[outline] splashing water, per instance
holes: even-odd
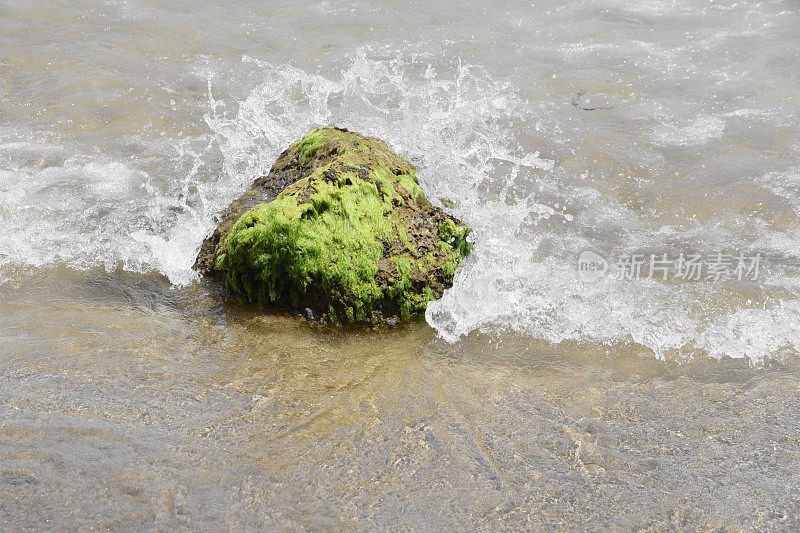
[[[718,231],[720,223],[690,224],[685,228],[655,225],[653,220],[606,195],[588,183],[565,176],[552,159],[526,152],[520,140],[551,117],[541,116],[508,85],[496,81],[482,68],[458,63],[433,66],[426,57],[375,57],[362,49],[336,78],[244,58],[263,72],[264,81],[252,91],[234,116],[211,114],[207,122],[220,137],[228,177],[252,175],[265,166],[283,146],[315,125],[336,124],[383,138],[418,166],[425,191],[435,202],[445,199],[457,202],[454,212],[474,227],[475,252],[457,276],[453,288],[428,308],[427,321],[450,343],[475,330],[494,335],[512,329],[554,342],[569,340],[606,343],[631,341],[650,348],[660,357],[672,351],[703,351],[714,356],[749,357],[756,362],[777,351],[800,346],[794,303],[771,300],[769,295],[751,299],[743,308],[725,301],[739,299],[727,292],[750,291],[750,286],[699,284],[670,285],[653,281],[634,283],[610,278],[589,286],[577,281],[575,259],[582,250],[622,243],[632,249],[655,249],[668,243],[690,243],[710,249],[722,245],[731,234]],[[653,128],[653,144],[693,145],[707,143],[722,135],[724,122],[719,118],[702,118],[682,128],[667,122]],[[748,326],[766,333],[745,333]],[[752,243],[766,250],[763,241]]]
[[[734,112],[677,122],[661,111],[650,114],[653,124],[644,147],[634,149],[634,163],[619,161],[638,170],[639,176],[602,176],[592,170],[599,152],[568,150],[586,170],[580,172],[536,151],[536,142],[548,142],[547,151],[554,154],[571,140],[557,114],[544,105],[526,101],[511,83],[497,81],[484,68],[431,55],[393,52],[374,47],[358,49],[337,71],[325,74],[243,56],[244,81],[203,59],[194,68],[208,83],[205,121],[210,132],[155,142],[140,138],[129,142],[146,146],[150,160],[130,159],[123,162],[92,155],[68,155],[69,147],[3,133],[0,211],[6,227],[0,238],[0,266],[39,266],[61,261],[77,269],[100,265],[142,272],[156,269],[180,287],[197,279],[191,268],[198,246],[214,225],[214,216],[269,167],[281,150],[315,126],[334,124],[381,138],[419,167],[423,189],[435,203],[457,206],[450,209],[474,228],[475,251],[457,275],[453,288],[429,307],[426,318],[445,340],[453,342],[475,330],[494,335],[510,329],[556,343],[565,340],[607,343],[631,341],[650,348],[660,357],[674,351],[702,351],[715,356],[749,357],[755,362],[788,348],[800,349],[797,304],[784,285],[752,294],[752,286],[636,282],[608,279],[589,285],[577,281],[576,257],[582,250],[643,250],[688,245],[711,251],[733,240],[781,255],[799,241],[797,233],[778,233],[765,226],[752,235],[739,214],[711,213],[705,221],[663,224],[667,203],[655,215],[624,195],[633,181],[653,187],[662,161],[652,147],[696,146],[720,141]],[[254,84],[241,102],[224,96],[232,84]],[[787,185],[769,174],[763,188],[786,196]],[[764,120],[763,112],[740,113],[741,120]],[[786,277],[786,269],[775,269],[775,283]],[[153,166],[153,159],[161,157],[173,166]],[[163,180],[153,168],[181,178]]]

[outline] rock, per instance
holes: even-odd
[[[415,168],[381,141],[339,128],[315,129],[282,153],[268,175],[257,179],[250,190],[233,203],[224,214],[218,228],[204,241],[194,267],[205,276],[220,279],[237,299],[267,308],[305,309],[307,316],[321,316],[333,323],[375,323],[422,316],[429,301],[439,298],[452,283],[455,270],[472,247],[466,239],[470,231],[465,224],[429,203],[419,185]]]

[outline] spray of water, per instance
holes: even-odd
[[[429,306],[426,318],[445,340],[453,342],[475,330],[496,335],[510,329],[554,342],[568,339],[604,343],[632,341],[652,349],[659,357],[674,351],[702,351],[715,356],[749,357],[755,362],[786,349],[800,349],[797,304],[791,299],[753,307],[718,305],[720,288],[707,284],[668,285],[654,281],[635,283],[607,278],[588,285],[577,281],[575,257],[604,239],[644,248],[683,237],[703,235],[707,228],[653,228],[637,214],[589,184],[565,183],[557,165],[529,147],[530,132],[557,128],[552,117],[540,117],[509,84],[499,82],[480,67],[428,56],[363,49],[347,59],[333,74],[310,73],[296,67],[243,58],[253,90],[241,102],[225,97],[229,74],[201,61],[196,70],[208,79],[207,134],[149,145],[148,152],[172,163],[159,169],[170,177],[155,176],[151,167],[94,156],[70,155],[68,148],[2,132],[0,179],[0,272],[5,266],[40,266],[61,261],[77,269],[97,266],[161,272],[179,287],[197,279],[190,268],[203,237],[212,230],[215,216],[257,176],[264,173],[281,150],[315,126],[334,124],[382,138],[419,167],[422,185],[433,202],[445,205],[474,228],[475,250],[444,297]],[[693,123],[661,126],[652,132],[653,143],[672,145],[702,144],[721,135],[725,124],[716,117]],[[766,186],[786,190],[787,185],[772,176]]]

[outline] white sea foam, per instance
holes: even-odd
[[[709,116],[701,116],[685,125],[680,125],[673,123],[669,123],[663,124],[656,129],[653,136],[656,143],[667,145],[681,145],[685,146],[694,145],[701,145],[721,136],[725,128],[725,121],[719,117]]]
[[[310,73],[293,66],[243,57],[244,81],[228,79],[229,73],[201,60],[196,70],[209,80],[207,135],[146,145],[146,152],[170,162],[153,170],[145,161],[73,154],[67,147],[35,139],[6,138],[0,148],[0,265],[43,265],[61,261],[78,269],[97,265],[163,273],[177,286],[196,280],[191,268],[198,246],[214,224],[213,218],[257,176],[265,172],[281,150],[315,126],[335,124],[384,139],[419,167],[422,185],[432,201],[452,200],[458,203],[452,211],[474,227],[475,251],[457,275],[452,289],[428,308],[427,321],[451,343],[476,330],[497,336],[510,329],[553,342],[568,340],[608,343],[633,341],[651,349],[657,355],[700,350],[718,356],[748,357],[755,362],[800,344],[798,305],[784,294],[750,304],[726,303],[739,288],[708,283],[672,284],[605,279],[592,284],[578,282],[576,259],[584,249],[638,250],[690,242],[710,250],[736,240],[735,228],[743,222],[734,215],[664,227],[618,192],[608,179],[583,179],[565,174],[555,159],[540,155],[532,139],[557,131],[557,146],[571,142],[554,114],[526,102],[512,85],[495,80],[484,68],[425,55],[401,54],[370,48],[358,51],[331,74]],[[730,115],[705,115],[688,122],[667,122],[653,132],[653,147],[700,145],[722,136],[728,122],[739,118]],[[800,242],[800,236],[751,224],[762,240],[740,240],[782,254]],[[764,189],[784,198],[794,197],[794,183],[782,173],[762,179]],[[252,88],[241,102],[225,96],[230,83],[249,83]],[[783,269],[761,283],[786,289]],[[642,152],[642,166],[664,164],[657,154]],[[638,176],[633,184],[648,183]]]
[[[797,344],[797,313],[790,307],[739,309],[709,303],[729,288],[708,283],[676,285],[608,280],[592,285],[578,283],[574,262],[580,251],[604,239],[636,248],[686,240],[712,246],[731,237],[713,226],[689,225],[686,229],[652,227],[640,215],[590,186],[578,187],[561,182],[554,161],[523,151],[519,141],[541,118],[510,86],[496,81],[481,68],[460,64],[431,66],[424,57],[381,57],[380,53],[362,51],[342,71],[340,76],[326,77],[289,67],[244,58],[263,71],[263,81],[233,115],[211,115],[208,122],[220,137],[229,174],[249,173],[268,164],[278,149],[313,126],[333,123],[381,137],[419,166],[423,187],[431,198],[457,200],[455,212],[474,228],[475,251],[457,275],[453,288],[428,308],[427,321],[450,343],[475,330],[495,335],[511,329],[554,342],[569,340],[600,342],[634,341],[653,350],[659,357],[674,352],[701,350],[716,356],[749,357],[756,362],[771,354],[773,342],[751,349],[741,335],[750,317],[771,339],[783,339],[780,346]],[[707,115],[685,125],[668,125],[655,134],[658,145],[699,145],[722,135],[725,120]],[[769,317],[783,312],[783,319],[771,325]]]
[[[190,269],[197,241],[201,240],[206,230],[196,219],[197,213],[192,211],[181,196],[164,190],[149,173],[137,167],[137,161],[117,161],[97,155],[69,155],[64,146],[28,138],[0,143],[0,266],[35,267],[61,263],[80,269],[102,266],[108,269],[119,267],[136,272],[159,270],[177,285],[183,285],[197,278]]]

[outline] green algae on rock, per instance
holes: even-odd
[[[419,186],[415,168],[381,141],[334,127],[315,130],[290,146],[279,158],[268,175],[255,180],[253,187],[229,207],[216,231],[203,243],[195,267],[206,276],[219,277],[237,299],[267,308],[309,309],[333,323],[359,323],[417,317],[424,313],[429,301],[439,298],[451,284],[457,267],[470,251],[468,226],[430,203]]]

